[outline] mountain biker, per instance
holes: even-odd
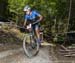
[[[41,42],[40,37],[40,35],[39,30],[40,32],[39,28],[39,24],[41,20],[42,22],[43,16],[36,11],[31,9],[31,7],[27,5],[25,6],[23,11],[25,12],[24,18],[25,22],[24,20],[24,26],[26,26],[27,22],[35,23],[36,24],[32,25],[32,29],[33,29],[36,35],[36,37],[39,39],[37,39],[39,43]]]

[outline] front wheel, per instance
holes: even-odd
[[[36,56],[39,51],[39,43],[30,35],[25,35],[24,37],[23,44],[23,48],[26,55],[31,58],[31,57]]]

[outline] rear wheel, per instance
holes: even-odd
[[[23,47],[25,54],[29,57],[31,57],[36,56],[39,51],[39,43],[30,35],[27,36],[26,34],[24,37],[23,43]]]

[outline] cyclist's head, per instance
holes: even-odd
[[[25,6],[23,11],[27,13],[25,14],[30,14],[31,10],[31,7],[28,5]]]
[[[31,10],[31,7],[28,5],[25,6],[23,11],[25,11],[26,12]]]

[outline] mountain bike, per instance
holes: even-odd
[[[37,42],[37,38],[32,28],[33,23],[32,25],[30,22],[30,24],[26,26],[26,30],[27,30],[24,36],[23,43],[23,48],[26,55],[31,58],[32,57],[37,55],[38,54],[40,45],[38,41]],[[43,42],[43,32],[44,31],[40,30],[40,38]],[[34,22],[34,24],[35,24],[35,23]]]

